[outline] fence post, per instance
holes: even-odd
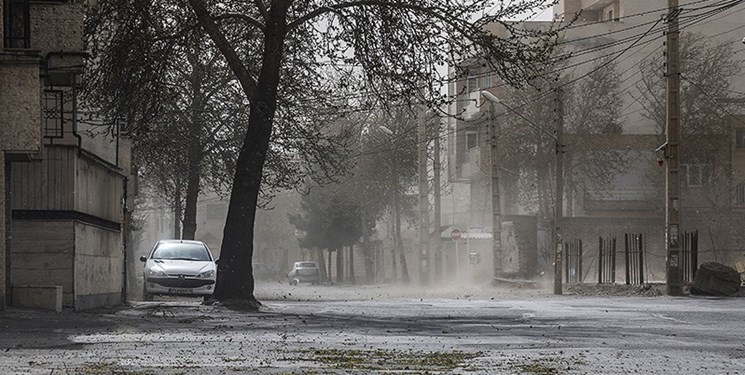
[[[602,237],[600,235],[599,239],[598,256],[598,284],[602,284],[602,276],[603,256],[603,246],[604,242]]]
[[[577,263],[579,263],[578,265],[577,276],[578,280],[577,281],[581,283],[585,281],[583,276],[581,275],[585,275],[582,272],[582,240],[579,240],[579,257]]]
[[[639,256],[639,285],[643,285],[644,283],[644,259],[643,254],[644,250],[643,241],[643,235],[641,232],[638,236]]]
[[[629,246],[630,248],[629,239],[629,234],[625,232],[624,236],[625,250],[625,281],[626,285],[630,285],[631,272],[630,271],[630,258],[629,253],[630,251]]]
[[[696,276],[696,272],[698,269],[698,230],[693,231],[693,235],[691,239],[691,282]]]
[[[612,247],[611,252],[612,250],[611,257],[612,261],[611,268],[611,284],[615,284],[616,263],[616,239],[614,236],[611,241]]]
[[[564,242],[563,245],[563,253],[565,273],[565,282],[568,283],[570,282],[570,262],[571,256],[570,251],[570,246],[568,242]]]

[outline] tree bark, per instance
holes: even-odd
[[[277,106],[277,96],[287,28],[287,11],[291,1],[277,0],[269,10],[264,36],[261,68],[255,88],[252,79],[245,69],[238,71],[229,60],[250,103],[249,123],[243,145],[238,156],[221,249],[221,261],[218,267],[218,279],[213,297],[219,300],[234,299],[242,299],[255,302],[252,266],[254,227],[263,171],[273,127],[273,120]],[[205,23],[203,4],[196,0],[189,0],[198,16],[201,24],[207,28],[215,25],[209,14]],[[218,35],[214,29],[208,29],[211,38],[217,43],[222,34]],[[226,50],[221,48],[222,53],[226,55]]]
[[[319,271],[320,275],[319,274],[320,281],[326,281],[328,276],[327,277],[325,258],[323,253],[323,249],[317,248],[315,249],[316,261],[319,267]]]
[[[200,187],[200,177],[198,164],[191,164],[189,167],[185,202],[184,209],[183,232],[181,238],[187,240],[194,240],[197,227],[197,206]]]
[[[374,269],[375,265],[374,264],[373,247],[370,240],[371,234],[370,226],[368,225],[370,220],[367,212],[363,210],[361,214],[362,230],[362,251],[364,259],[365,271],[365,280],[368,284],[373,282],[375,273]]]
[[[201,178],[200,170],[202,159],[202,114],[205,110],[206,104],[203,93],[204,83],[203,67],[200,62],[199,50],[202,42],[201,37],[195,37],[193,48],[187,51],[187,57],[192,68],[189,78],[191,89],[191,99],[188,129],[188,160],[187,183],[184,216],[182,239],[194,240],[197,227],[197,207]]]
[[[181,229],[182,207],[181,186],[181,182],[179,178],[177,178],[174,184],[175,188],[174,192],[173,211],[174,222],[173,225],[173,239],[180,239]]]
[[[337,249],[336,250],[337,254],[336,255],[336,278],[339,283],[343,282],[345,277],[344,272],[344,250],[345,246],[343,246]]]
[[[409,283],[410,279],[409,276],[403,247],[402,243],[401,228],[401,218],[399,197],[397,193],[394,198],[394,210],[395,208],[394,218],[395,234],[397,251],[399,256],[401,269],[401,280],[405,283]]]
[[[353,285],[354,283],[355,285],[354,263],[354,245],[349,246],[349,279]]]

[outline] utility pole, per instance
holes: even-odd
[[[556,90],[556,112],[557,117],[556,134],[556,194],[554,212],[554,224],[553,243],[555,248],[554,271],[554,294],[558,295],[562,294],[562,238],[561,229],[563,213],[563,187],[564,183],[563,174],[563,156],[564,150],[563,139],[564,117],[564,93],[563,88],[559,87]]]
[[[440,233],[442,225],[441,220],[441,181],[440,170],[441,166],[440,155],[440,123],[438,120],[437,124],[436,135],[434,138],[434,148],[433,173],[434,217],[434,228],[438,235],[436,240],[434,260],[434,278],[439,278],[442,273],[442,250],[440,242]]]
[[[495,102],[490,100],[489,115],[490,149],[491,179],[492,220],[492,233],[493,239],[492,243],[493,265],[493,272],[495,278],[502,276],[501,228],[502,224],[501,215],[499,176],[499,163],[498,146],[497,123],[494,117],[495,107]]]
[[[680,122],[680,104],[679,100],[680,80],[679,24],[678,17],[680,12],[678,0],[668,0],[667,58],[667,91],[666,144],[665,148],[667,157],[666,170],[666,273],[667,294],[674,296],[682,295],[682,286],[680,268],[680,211],[681,207],[680,194],[680,181],[679,170],[680,166],[679,147],[681,141]]]
[[[420,257],[419,268],[420,284],[425,285],[429,283],[429,218],[428,211],[429,207],[428,196],[427,150],[428,141],[426,134],[427,113],[425,108],[421,107],[419,112],[418,127],[418,158],[419,206],[419,253]]]

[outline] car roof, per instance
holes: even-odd
[[[198,244],[205,245],[202,241],[192,240],[186,240],[172,239],[169,239],[165,240],[161,240],[157,242],[160,243],[177,243],[194,244]]]

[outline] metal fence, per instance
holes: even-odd
[[[616,241],[615,237],[611,237],[607,238],[599,237],[598,258],[598,284],[611,284],[615,283],[616,255]]]
[[[577,239],[564,243],[564,252],[565,274],[566,282],[580,283],[583,282],[582,265],[583,250],[581,239]]]
[[[681,264],[681,269],[683,281],[688,282],[692,282],[694,279],[696,271],[698,267],[698,231],[692,232],[685,232],[683,236]]]
[[[624,235],[625,237],[625,270],[626,276],[625,280],[627,285],[640,285],[644,284],[644,243],[642,234],[632,234],[628,233]]]

